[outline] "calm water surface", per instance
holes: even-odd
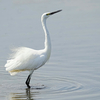
[[[0,0],[0,28],[1,26],[0,33],[0,89],[0,100],[100,100],[100,16],[100,5],[99,7],[100,2],[96,0],[95,1],[91,0],[79,0],[81,1],[75,0],[47,0],[49,1],[41,0],[10,0],[5,2],[5,0]],[[31,84],[32,88],[31,89],[27,89],[25,82],[29,72],[24,72],[20,73],[15,76],[10,76],[8,72],[6,72],[4,66],[9,55],[11,53],[10,48],[24,46],[36,49],[42,49],[44,45],[44,35],[43,30],[41,26],[40,17],[42,13],[49,11],[59,10],[57,9],[63,9],[63,11],[53,16],[48,19],[47,23],[51,38],[52,46],[52,52],[51,57],[48,63],[44,66],[34,72],[31,80]]]

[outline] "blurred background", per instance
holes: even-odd
[[[67,100],[65,99],[72,100],[100,100],[100,65],[100,9],[100,0],[0,0],[0,80],[0,99],[5,100],[20,100],[24,99],[31,100]],[[50,12],[55,11],[61,9],[63,11],[59,13],[52,16],[47,20],[47,24],[49,32],[51,37],[52,49],[51,57],[48,63],[33,73],[31,84],[34,89],[28,90],[25,84],[26,77],[27,79],[28,72],[22,72],[15,76],[11,77],[7,71],[6,73],[4,66],[8,58],[9,60],[9,55],[12,51],[10,49],[18,47],[23,46],[35,49],[44,49],[44,34],[41,23],[41,15],[46,12]],[[37,87],[44,87],[40,90],[35,89]]]

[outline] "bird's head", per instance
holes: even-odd
[[[42,19],[46,19],[50,16],[63,10],[57,10],[57,11],[44,13],[41,18]]]

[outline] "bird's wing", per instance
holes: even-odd
[[[40,67],[45,64],[46,60],[45,55],[41,55],[39,56],[35,59],[34,63],[36,67],[33,69],[35,70],[39,68]]]
[[[5,66],[7,71],[16,70],[24,69],[28,67],[29,65],[29,67],[33,65],[31,65],[35,58],[38,57],[39,54],[38,54],[37,50],[29,49],[31,48],[22,47],[21,48],[17,48],[13,51],[15,51],[11,57],[11,59],[9,60],[7,60],[7,62]]]

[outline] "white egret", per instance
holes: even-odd
[[[32,74],[34,71],[35,70],[44,65],[49,58],[51,53],[51,43],[49,33],[47,29],[46,23],[46,19],[50,16],[63,10],[57,10],[59,11],[55,11],[50,13],[51,12],[47,13],[44,13],[41,17],[41,21],[42,25],[45,35],[45,48],[41,50],[36,50],[29,48],[25,47],[21,47],[14,49],[14,52],[11,57],[9,61],[8,59],[6,65],[5,63],[6,71],[7,71],[11,74],[9,75],[14,75],[18,73],[18,72],[25,71],[29,71],[29,76],[27,77],[26,84],[29,89],[30,87],[30,81]]]

